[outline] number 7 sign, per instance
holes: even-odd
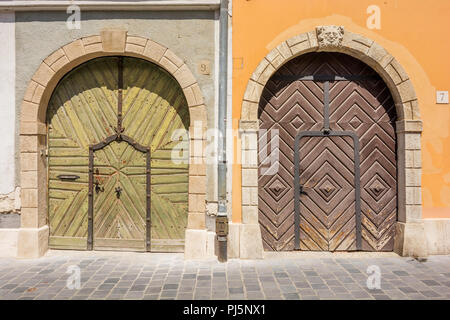
[[[436,99],[436,103],[439,104],[448,104],[449,102],[449,96],[448,91],[437,91]]]

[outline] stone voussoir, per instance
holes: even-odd
[[[257,81],[263,72],[270,63],[266,58],[263,58],[261,62],[258,65],[253,73],[251,77],[252,80]]]
[[[374,60],[384,68],[385,68],[388,63],[392,60],[392,56],[390,56],[388,52],[381,46],[377,43],[373,42],[370,48],[367,53],[368,57],[369,57]]]
[[[292,57],[292,52],[289,47],[286,41],[283,41],[283,42],[276,47],[276,48],[281,55],[286,60]]]
[[[405,81],[409,79],[409,77],[405,70],[403,68],[398,61],[395,58],[391,60],[391,61],[389,64],[397,73],[401,80],[401,81]]]
[[[128,53],[134,54],[143,55],[144,49],[145,47],[130,43],[126,43],[125,48],[125,52]]]
[[[196,83],[196,81],[192,73],[186,64],[183,64],[174,74],[174,76],[177,80],[180,85],[183,89],[195,83]]]
[[[410,80],[407,80],[397,85],[397,89],[400,95],[401,100],[403,103],[408,102],[415,100],[417,100],[417,97],[413,87]]]
[[[171,73],[172,74],[174,74],[178,69],[178,67],[171,61],[166,57],[164,55],[159,62],[161,66]]]
[[[35,73],[31,79],[44,87],[46,87],[48,83],[54,75],[55,73],[45,62],[43,64],[42,62],[38,69]]]
[[[95,35],[91,36],[85,37],[81,39],[83,43],[85,51],[85,53],[90,54],[90,53],[101,52],[103,51],[102,40],[100,35]]]
[[[31,102],[38,104],[40,101],[42,97],[45,90],[45,87],[41,86],[43,85],[38,84],[35,89],[32,97]]]
[[[62,48],[64,50],[65,54],[69,61],[72,61],[84,55],[85,55],[85,51],[83,43],[81,39],[78,39],[66,45]]]
[[[167,49],[166,47],[158,43],[148,39],[143,54],[151,60],[158,63],[160,61]]]
[[[24,99],[22,100],[26,101],[31,102],[36,88],[37,88],[38,84],[38,83],[33,80],[31,80],[28,86],[24,95]]]
[[[145,47],[147,43],[147,39],[139,36],[133,36],[127,35],[126,43],[129,44],[137,45],[138,46]]]
[[[272,50],[266,55],[265,59],[276,69],[283,64],[284,59],[280,52],[279,52],[278,48],[275,48]]]
[[[186,62],[184,60],[179,57],[172,51],[169,49],[168,48],[164,54],[164,57],[170,61],[179,68]]]
[[[194,82],[194,84],[188,87],[183,89],[187,102],[189,107],[193,107],[201,105],[203,105],[203,97],[201,93],[201,91],[198,84]]]
[[[249,80],[246,90],[244,94],[244,100],[246,100],[252,102],[256,102],[258,103],[264,87],[260,84],[257,82],[253,80]]]
[[[310,43],[309,38],[306,34],[306,40],[305,40],[294,45],[290,46],[290,49],[293,54],[294,55],[298,56],[298,55],[306,53],[311,51],[314,49],[316,49],[311,46],[311,41]]]
[[[341,46],[344,52],[348,50],[351,51],[357,52],[363,56],[367,56],[370,49],[373,43],[373,40],[368,39],[364,37],[353,33],[348,31],[347,30],[344,34]]]
[[[300,43],[307,41],[309,41],[309,37],[308,37],[307,33],[303,33],[298,35],[297,35],[290,38],[286,40],[287,45],[290,47],[291,47]]]
[[[44,60],[45,63],[53,69],[53,63],[54,65],[57,61],[66,56],[64,50],[60,49],[56,50],[45,59]]]
[[[273,65],[272,64],[268,64],[264,70],[259,77],[257,81],[259,83],[263,85],[264,86],[275,71],[276,71]]]

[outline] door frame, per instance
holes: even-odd
[[[259,129],[258,108],[262,93],[266,84],[282,65],[297,57],[310,52],[340,52],[358,59],[370,66],[383,80],[391,92],[396,107],[397,173],[397,214],[396,235],[394,241],[394,251],[404,256],[426,256],[427,252],[425,235],[422,218],[421,179],[421,145],[420,140],[422,129],[418,100],[410,78],[399,62],[379,44],[363,35],[348,31],[342,26],[327,25],[317,27],[313,30],[297,35],[282,42],[268,53],[261,61],[249,79],[243,98],[239,123],[240,139],[237,143],[237,148],[240,152],[241,162],[240,170],[241,184],[240,190],[242,199],[240,209],[233,212],[234,220],[239,222],[239,237],[234,245],[240,248],[240,258],[255,259],[264,257],[261,233],[258,218],[258,133]],[[338,37],[330,36],[337,33]]]

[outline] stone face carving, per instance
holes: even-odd
[[[333,25],[329,26],[320,26],[316,27],[316,30],[318,42],[319,47],[322,48],[339,47],[341,44],[343,39],[344,31],[344,27],[342,26],[336,26]]]

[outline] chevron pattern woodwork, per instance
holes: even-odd
[[[301,250],[355,250],[355,198],[353,140],[346,137],[318,137],[302,138],[300,142],[300,184],[305,186],[306,195],[300,196],[300,226],[294,226],[294,141],[297,134],[304,131],[320,131],[324,124],[324,83],[319,81],[277,80],[277,76],[346,75],[361,76],[374,75],[374,71],[363,63],[347,55],[336,53],[312,53],[293,59],[281,68],[268,82],[263,92],[259,108],[260,129],[259,142],[270,141],[272,129],[279,129],[279,170],[274,176],[261,175],[262,169],[269,165],[265,155],[270,156],[270,143],[265,150],[260,148],[259,157],[260,174],[259,179],[259,218],[265,250],[283,251],[294,249],[294,229],[300,228]],[[362,232],[362,249],[368,251],[392,251],[397,208],[396,189],[396,175],[395,107],[390,92],[380,77],[370,79],[347,81],[331,81],[329,94],[330,108],[329,113],[330,129],[334,131],[354,131],[360,139],[360,178]]]

